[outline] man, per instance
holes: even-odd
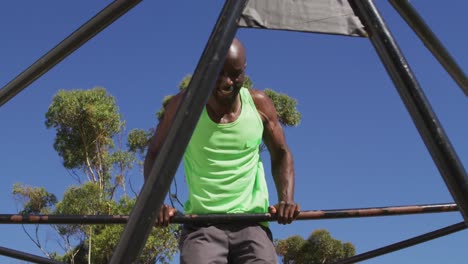
[[[197,125],[184,155],[184,168],[189,192],[189,196],[184,208],[186,214],[243,213],[264,213],[269,212],[278,216],[278,224],[289,224],[296,218],[300,210],[299,205],[294,202],[294,178],[293,157],[286,143],[284,134],[273,103],[263,92],[242,87],[245,77],[246,59],[244,47],[238,39],[234,39],[230,47],[223,67],[210,97]],[[181,263],[276,263],[277,259],[270,232],[266,223],[239,224],[207,224],[201,225],[184,225],[180,243],[181,255]],[[166,109],[165,114],[149,144],[148,152],[145,160],[144,175],[148,176],[158,152],[167,134],[184,92],[182,92],[172,98]],[[260,158],[259,147],[263,140],[268,149],[271,157],[271,165],[278,196],[279,203],[273,206],[269,206],[267,189],[262,162]],[[157,221],[158,225],[167,226],[176,209],[163,204]]]

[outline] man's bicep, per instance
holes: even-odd
[[[271,156],[274,157],[282,153],[288,149],[285,138],[283,129],[279,121],[277,120],[271,120],[264,123],[264,131],[263,140],[269,151]]]
[[[177,94],[179,95],[174,96],[171,100],[166,107],[165,113],[163,117],[158,124],[155,131],[148,144],[148,148],[145,160],[144,169],[145,178],[149,172],[149,169],[154,161],[168,133],[180,101],[181,94]]]
[[[283,151],[287,150],[287,146],[282,125],[279,121],[276,110],[272,102],[271,101],[268,103],[272,105],[265,107],[263,113],[265,117],[264,124],[264,132],[263,139],[272,157],[283,152]]]
[[[249,89],[258,112],[262,120],[264,128],[263,136],[263,140],[269,151],[271,155],[285,147],[285,141],[282,127],[279,121],[276,109],[272,100],[263,92],[253,89]]]
[[[169,130],[177,110],[179,104],[181,99],[181,94],[176,94],[167,105],[165,111],[164,115],[160,121],[157,126],[154,134],[150,142],[150,145],[151,151],[157,152],[161,146],[165,139]]]

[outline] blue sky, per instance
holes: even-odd
[[[300,126],[284,130],[295,158],[296,180],[296,199],[305,210],[351,208],[454,202],[375,51],[367,39],[289,32],[240,29],[237,35],[246,45],[248,60],[247,72],[258,89],[272,88],[296,98],[303,117]],[[61,159],[53,149],[54,131],[45,129],[44,116],[54,94],[61,89],[88,89],[97,86],[105,87],[116,99],[129,131],[134,128],[150,128],[156,125],[155,114],[163,97],[176,92],[177,85],[184,76],[194,71],[224,1],[182,1],[144,1],[0,108],[2,127],[0,131],[0,166],[2,173],[0,195],[1,213],[17,213],[17,208],[10,192],[15,182],[44,187],[60,197],[67,187],[75,183],[61,164]],[[46,1],[18,0],[4,3],[0,12],[2,39],[0,43],[0,82],[3,86],[107,5],[111,1]],[[376,4],[404,53],[463,163],[468,164],[468,134],[466,97],[406,24],[386,1],[376,0]],[[459,222],[463,220],[458,211],[453,213],[332,220],[298,221],[289,226],[271,225],[275,237],[281,239],[298,233],[306,238],[314,229],[325,228],[337,239],[352,242],[361,253]],[[467,33],[466,1],[420,1],[411,1],[464,70],[468,72]],[[362,262],[383,264],[398,263],[461,263],[468,258],[466,230],[422,244]],[[1,225],[0,246],[41,254],[17,225]],[[51,249],[55,247],[53,232],[44,231]],[[141,184],[141,175],[134,171],[130,177],[136,185]],[[272,203],[276,201],[272,178],[268,177]],[[0,257],[0,263],[23,263],[18,260]],[[180,171],[176,176],[183,189],[183,177]],[[265,163],[270,164],[265,153]]]

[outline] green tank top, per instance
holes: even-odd
[[[219,124],[212,121],[208,115],[205,107],[198,122],[184,155],[184,169],[189,192],[188,199],[184,206],[185,214],[239,213],[268,213],[268,192],[264,174],[263,164],[260,158],[259,147],[262,141],[263,124],[249,91],[245,88],[241,88],[240,93],[242,107],[240,115],[236,121],[226,124]]]

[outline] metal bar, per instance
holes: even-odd
[[[0,90],[0,107],[49,70],[93,37],[108,26],[139,3],[142,0],[115,0],[96,15],[66,38],[56,46],[7,84]]]
[[[457,205],[453,203],[449,204],[414,205],[404,206],[381,207],[371,208],[338,209],[328,210],[319,210],[301,211],[296,220],[313,220],[328,219],[347,218],[370,217],[398,215],[435,213],[453,212],[458,210]],[[129,220],[127,215],[30,215],[8,214],[0,214],[0,224],[124,224]],[[276,221],[276,215],[267,214],[218,214],[196,215],[176,215],[171,219],[171,223],[175,224],[188,223],[215,223],[238,222],[253,222]]]
[[[396,251],[405,248],[419,244],[425,242],[460,231],[466,229],[467,227],[464,222],[462,222],[440,229],[418,236],[399,242],[364,253],[345,259],[338,261],[332,264],[342,264],[355,263]]]
[[[309,211],[301,212],[297,219],[301,220],[324,219],[346,218],[367,217],[383,216],[398,215],[419,214],[432,213],[437,213],[457,211],[458,209],[457,205],[452,203],[453,204],[443,204],[421,205],[399,206],[387,207],[365,208],[348,209],[326,210]]]
[[[38,256],[23,252],[3,247],[0,247],[0,255],[31,262],[35,263],[48,264],[65,264],[61,262],[60,262],[50,259]]]
[[[468,223],[468,178],[464,168],[437,118],[410,68],[398,46],[385,24],[374,3],[370,0],[352,0],[353,7],[370,34],[370,39],[394,83],[422,138],[441,174],[450,192],[458,206],[466,223]]]
[[[143,186],[120,240],[109,263],[114,264],[120,264],[133,263],[145,244],[157,214],[168,192],[170,185],[179,165],[181,159],[204,107],[214,87],[228,50],[237,31],[237,22],[245,6],[247,0],[227,0],[224,5],[187,89],[162,146],[154,163],[150,174]]]
[[[445,69],[466,95],[468,97],[468,78],[441,42],[425,22],[408,0],[388,0],[396,10],[418,36],[439,62]]]

